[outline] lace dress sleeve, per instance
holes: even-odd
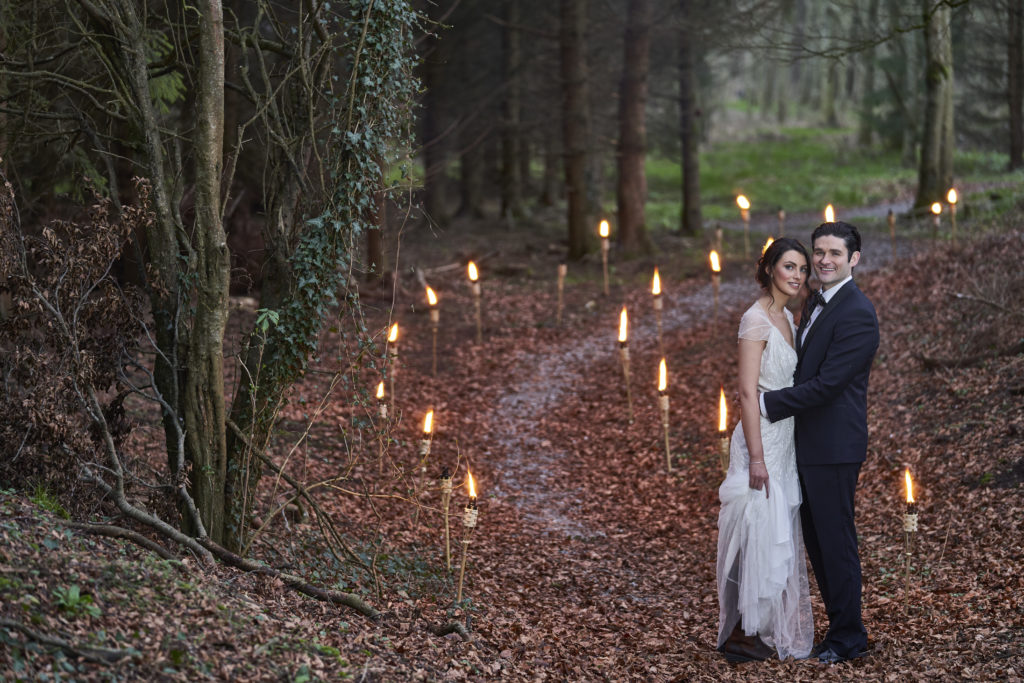
[[[772,325],[770,321],[757,304],[756,304],[745,312],[740,321],[738,338],[756,341],[768,341]]]

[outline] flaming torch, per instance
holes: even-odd
[[[824,213],[824,222],[829,223],[835,222],[835,211],[833,206],[830,202],[825,208]]]
[[[450,532],[449,517],[450,502],[452,491],[452,481],[450,472],[448,467],[444,467],[441,476],[441,488],[445,543],[445,557],[447,570],[451,572]]]
[[[463,512],[463,525],[464,529],[462,541],[462,552],[458,584],[456,604],[460,604],[462,600],[463,585],[469,544],[478,521],[477,495],[474,481],[471,473],[467,471],[469,501]]]
[[[388,336],[388,352],[391,361],[389,375],[390,381],[391,411],[392,415],[395,415],[395,379],[397,370],[399,325],[396,321],[391,327]]]
[[[610,246],[609,236],[610,232],[609,224],[607,220],[602,220],[599,225],[599,234],[601,238],[602,263],[603,267],[603,277],[604,295],[609,297],[609,284],[608,261],[608,257]]]
[[[667,368],[664,356],[660,361],[659,366],[658,393],[660,407],[663,427],[667,468],[668,472],[672,472],[672,464],[670,451],[669,432],[669,397],[667,393]]]
[[[476,327],[476,339],[478,344],[482,343],[481,285],[479,281],[479,276],[477,266],[473,261],[469,261],[467,268],[468,278],[472,286],[472,290],[474,299]]]
[[[948,191],[947,200],[950,206],[951,222],[951,236],[954,242],[956,241],[956,213],[958,198],[957,192],[954,187]]]
[[[741,218],[744,225],[744,250],[745,257],[750,258],[749,221],[749,212],[751,205],[749,201],[743,194],[737,196],[736,201],[741,213]]]
[[[653,297],[653,306],[656,318],[657,336],[659,350],[663,350],[662,321],[662,315],[663,305],[661,283],[658,268],[655,266],[652,282],[652,286],[651,290]]]
[[[913,484],[908,467],[905,471],[906,499],[906,510],[904,515],[903,526],[905,538],[905,553],[906,557],[905,572],[905,609],[909,613],[910,585],[910,573],[913,545],[913,534],[918,531],[918,515],[916,509],[916,504],[913,494]]]
[[[627,308],[623,306],[620,316],[618,342],[619,340],[620,351],[628,409],[629,423],[633,423],[633,412],[631,396],[630,381],[628,338],[628,321]]]
[[[766,241],[762,247],[762,257],[774,241],[773,237],[769,236]]]
[[[942,206],[940,202],[934,202],[930,208],[933,215],[933,240],[937,240],[942,210]]]
[[[785,237],[785,227],[786,213],[784,209],[780,208],[778,212],[779,228],[780,237]]]
[[[564,285],[567,272],[567,264],[559,264],[557,272],[557,313],[556,318],[558,326],[562,325],[564,293]]]
[[[721,265],[718,251],[712,250],[709,255],[710,266],[711,270],[711,278],[713,290],[714,303],[713,316],[716,321],[718,313]]]
[[[432,329],[432,374],[436,378],[437,370],[437,342],[439,322],[439,318],[438,299],[434,291],[430,286],[426,286],[426,293],[429,310],[429,316]]]
[[[720,456],[720,460],[723,472],[727,472],[729,467],[730,455],[730,439],[727,432],[727,427],[728,423],[727,416],[727,406],[724,391],[724,386],[720,388],[718,433],[719,437]]]

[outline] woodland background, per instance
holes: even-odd
[[[196,3],[39,0],[0,5],[0,174],[0,671],[15,679],[649,679],[1020,679],[1024,666],[1021,580],[1024,459],[1021,190],[1024,147],[1024,1],[844,2],[840,0],[471,2],[206,0]],[[780,231],[806,238],[827,202],[866,235],[858,282],[878,307],[883,341],[871,379],[871,448],[857,497],[872,657],[833,668],[792,661],[730,667],[713,651],[717,613],[714,579],[719,389],[733,395],[735,322],[756,292],[735,195],[750,196],[753,248]],[[464,601],[455,602],[458,574],[444,567],[440,484],[441,471],[453,473],[452,527],[457,566],[468,468],[478,484],[481,521],[468,546]],[[914,472],[922,523],[908,559],[901,524],[904,468]],[[631,422],[614,333],[623,304],[631,312]],[[669,364],[669,474],[654,383],[660,356]],[[464,272],[470,258],[481,268],[483,341],[475,342],[474,300]],[[612,221],[611,289],[606,297],[596,224]],[[664,285],[664,341],[658,342],[649,286],[656,265]],[[706,257],[723,232],[721,288],[711,288]],[[436,416],[430,455],[418,450],[426,411]],[[441,296],[435,332],[423,294],[429,283]],[[567,264],[562,316],[555,284],[559,264]],[[372,394],[383,381],[387,418]]]

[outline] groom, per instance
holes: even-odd
[[[811,652],[822,662],[837,663],[866,654],[867,638],[861,615],[861,572],[854,516],[854,496],[860,468],[866,457],[868,435],[866,397],[871,364],[879,343],[879,328],[873,305],[853,282],[852,273],[860,259],[861,237],[856,227],[840,221],[820,224],[812,234],[813,266],[822,288],[813,294],[801,319],[796,339],[798,356],[793,387],[764,393],[761,397],[761,412],[773,422],[795,415],[796,455],[802,496],[801,515],[804,540],[830,623],[824,640]]]

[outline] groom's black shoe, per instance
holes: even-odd
[[[834,651],[830,646],[820,651],[817,657],[819,662],[830,664],[835,664],[866,656],[869,652],[868,648],[859,651],[847,656],[840,655]]]
[[[730,663],[739,663],[753,661],[763,661],[775,655],[775,650],[762,641],[758,635],[748,636],[737,629],[733,631],[728,640],[722,645],[718,649]]]

